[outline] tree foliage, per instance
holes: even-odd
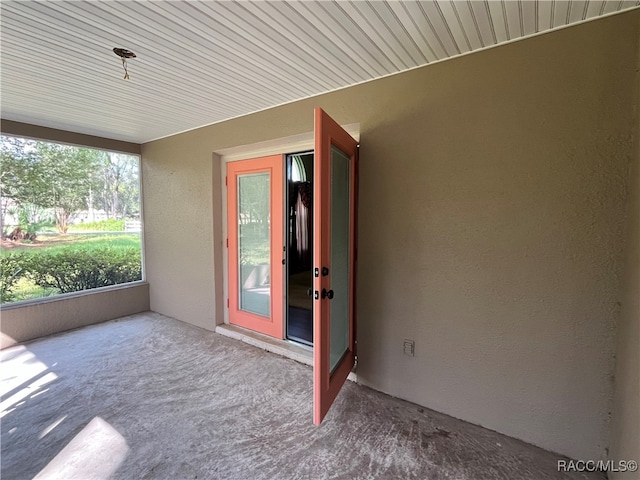
[[[60,233],[66,233],[70,222],[79,211],[90,209],[104,210],[109,218],[122,218],[126,216],[139,214],[139,192],[137,159],[131,156],[87,148],[2,136],[0,140],[0,191],[2,198],[2,210],[0,214],[0,228],[4,227],[2,221],[11,205],[27,212],[34,212],[49,208],[55,216],[56,227]]]
[[[92,198],[95,207],[104,210],[109,218],[123,217],[139,214],[139,192],[138,167],[136,159],[132,156],[114,153],[109,153],[100,159],[101,165],[95,177],[95,194]]]
[[[88,201],[92,186],[93,178],[99,170],[100,160],[107,153],[96,150],[43,142],[36,142],[36,153],[40,169],[38,181],[37,197],[31,201],[43,207],[54,209],[57,229],[61,233],[67,233],[69,221],[74,213],[87,208]]]
[[[18,206],[30,203],[30,199],[36,197],[41,184],[41,169],[34,150],[35,142],[23,139],[2,136],[0,144],[0,192],[2,199],[2,210],[0,214],[0,227],[4,232],[4,216],[12,206]]]

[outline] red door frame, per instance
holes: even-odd
[[[284,230],[283,223],[284,214],[282,204],[284,196],[283,185],[283,177],[284,159],[283,155],[270,156],[227,163],[227,199],[228,253],[229,285],[229,323],[246,328],[280,339],[284,338],[283,282],[282,251]],[[270,174],[270,231],[271,241],[270,264],[270,319],[239,309],[238,268],[238,229],[237,176],[265,172]]]

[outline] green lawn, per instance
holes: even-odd
[[[0,253],[0,259],[14,253],[24,253],[30,255],[48,255],[71,251],[90,251],[108,248],[116,251],[134,249],[141,250],[141,233],[130,233],[118,232],[106,233],[68,234],[64,235],[54,234],[39,234],[35,242],[3,242],[3,247]],[[59,291],[54,288],[44,288],[37,285],[27,278],[21,278],[16,284],[13,290],[13,301],[19,301],[56,295]]]
[[[24,251],[31,251],[40,254],[56,253],[72,249],[92,250],[105,248],[109,247],[118,249],[121,248],[141,248],[141,235],[138,233],[126,233],[119,232],[115,233],[73,234],[39,234],[36,241],[32,243],[11,242],[11,248],[3,248],[0,254],[0,256],[5,256],[13,252]]]

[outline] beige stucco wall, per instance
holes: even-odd
[[[146,233],[145,240],[151,309],[212,330],[222,320],[215,310],[226,303],[219,286],[222,244],[217,205],[220,194],[219,164],[211,152],[309,131],[313,128],[312,107],[321,106],[341,124],[361,123],[358,314],[359,380],[372,387],[576,458],[603,458],[607,446],[620,281],[623,258],[627,169],[632,154],[631,129],[637,11],[585,24],[171,137],[142,145]],[[416,340],[416,357],[403,356],[403,338]]]
[[[33,339],[149,310],[148,284],[144,281],[120,286],[99,288],[94,290],[58,296],[51,299],[16,303],[3,306],[0,312],[0,348],[4,348]]]
[[[617,461],[640,460],[640,104],[640,73],[636,75],[636,95],[633,104],[635,108],[635,154],[631,172],[630,189],[630,199],[628,203],[627,226],[627,242],[625,272],[623,283],[621,314],[618,327],[614,393],[611,424],[610,459]],[[609,475],[613,479],[636,479],[640,477],[639,472],[627,472]],[[639,32],[637,38],[637,66],[636,73],[640,71],[640,16],[638,16]]]

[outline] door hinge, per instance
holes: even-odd
[[[226,246],[228,249],[229,245],[229,240],[227,237],[226,242]]]
[[[230,308],[230,301],[228,297],[227,302],[227,308]]]
[[[225,186],[228,186],[228,178],[229,177],[225,176]]]

